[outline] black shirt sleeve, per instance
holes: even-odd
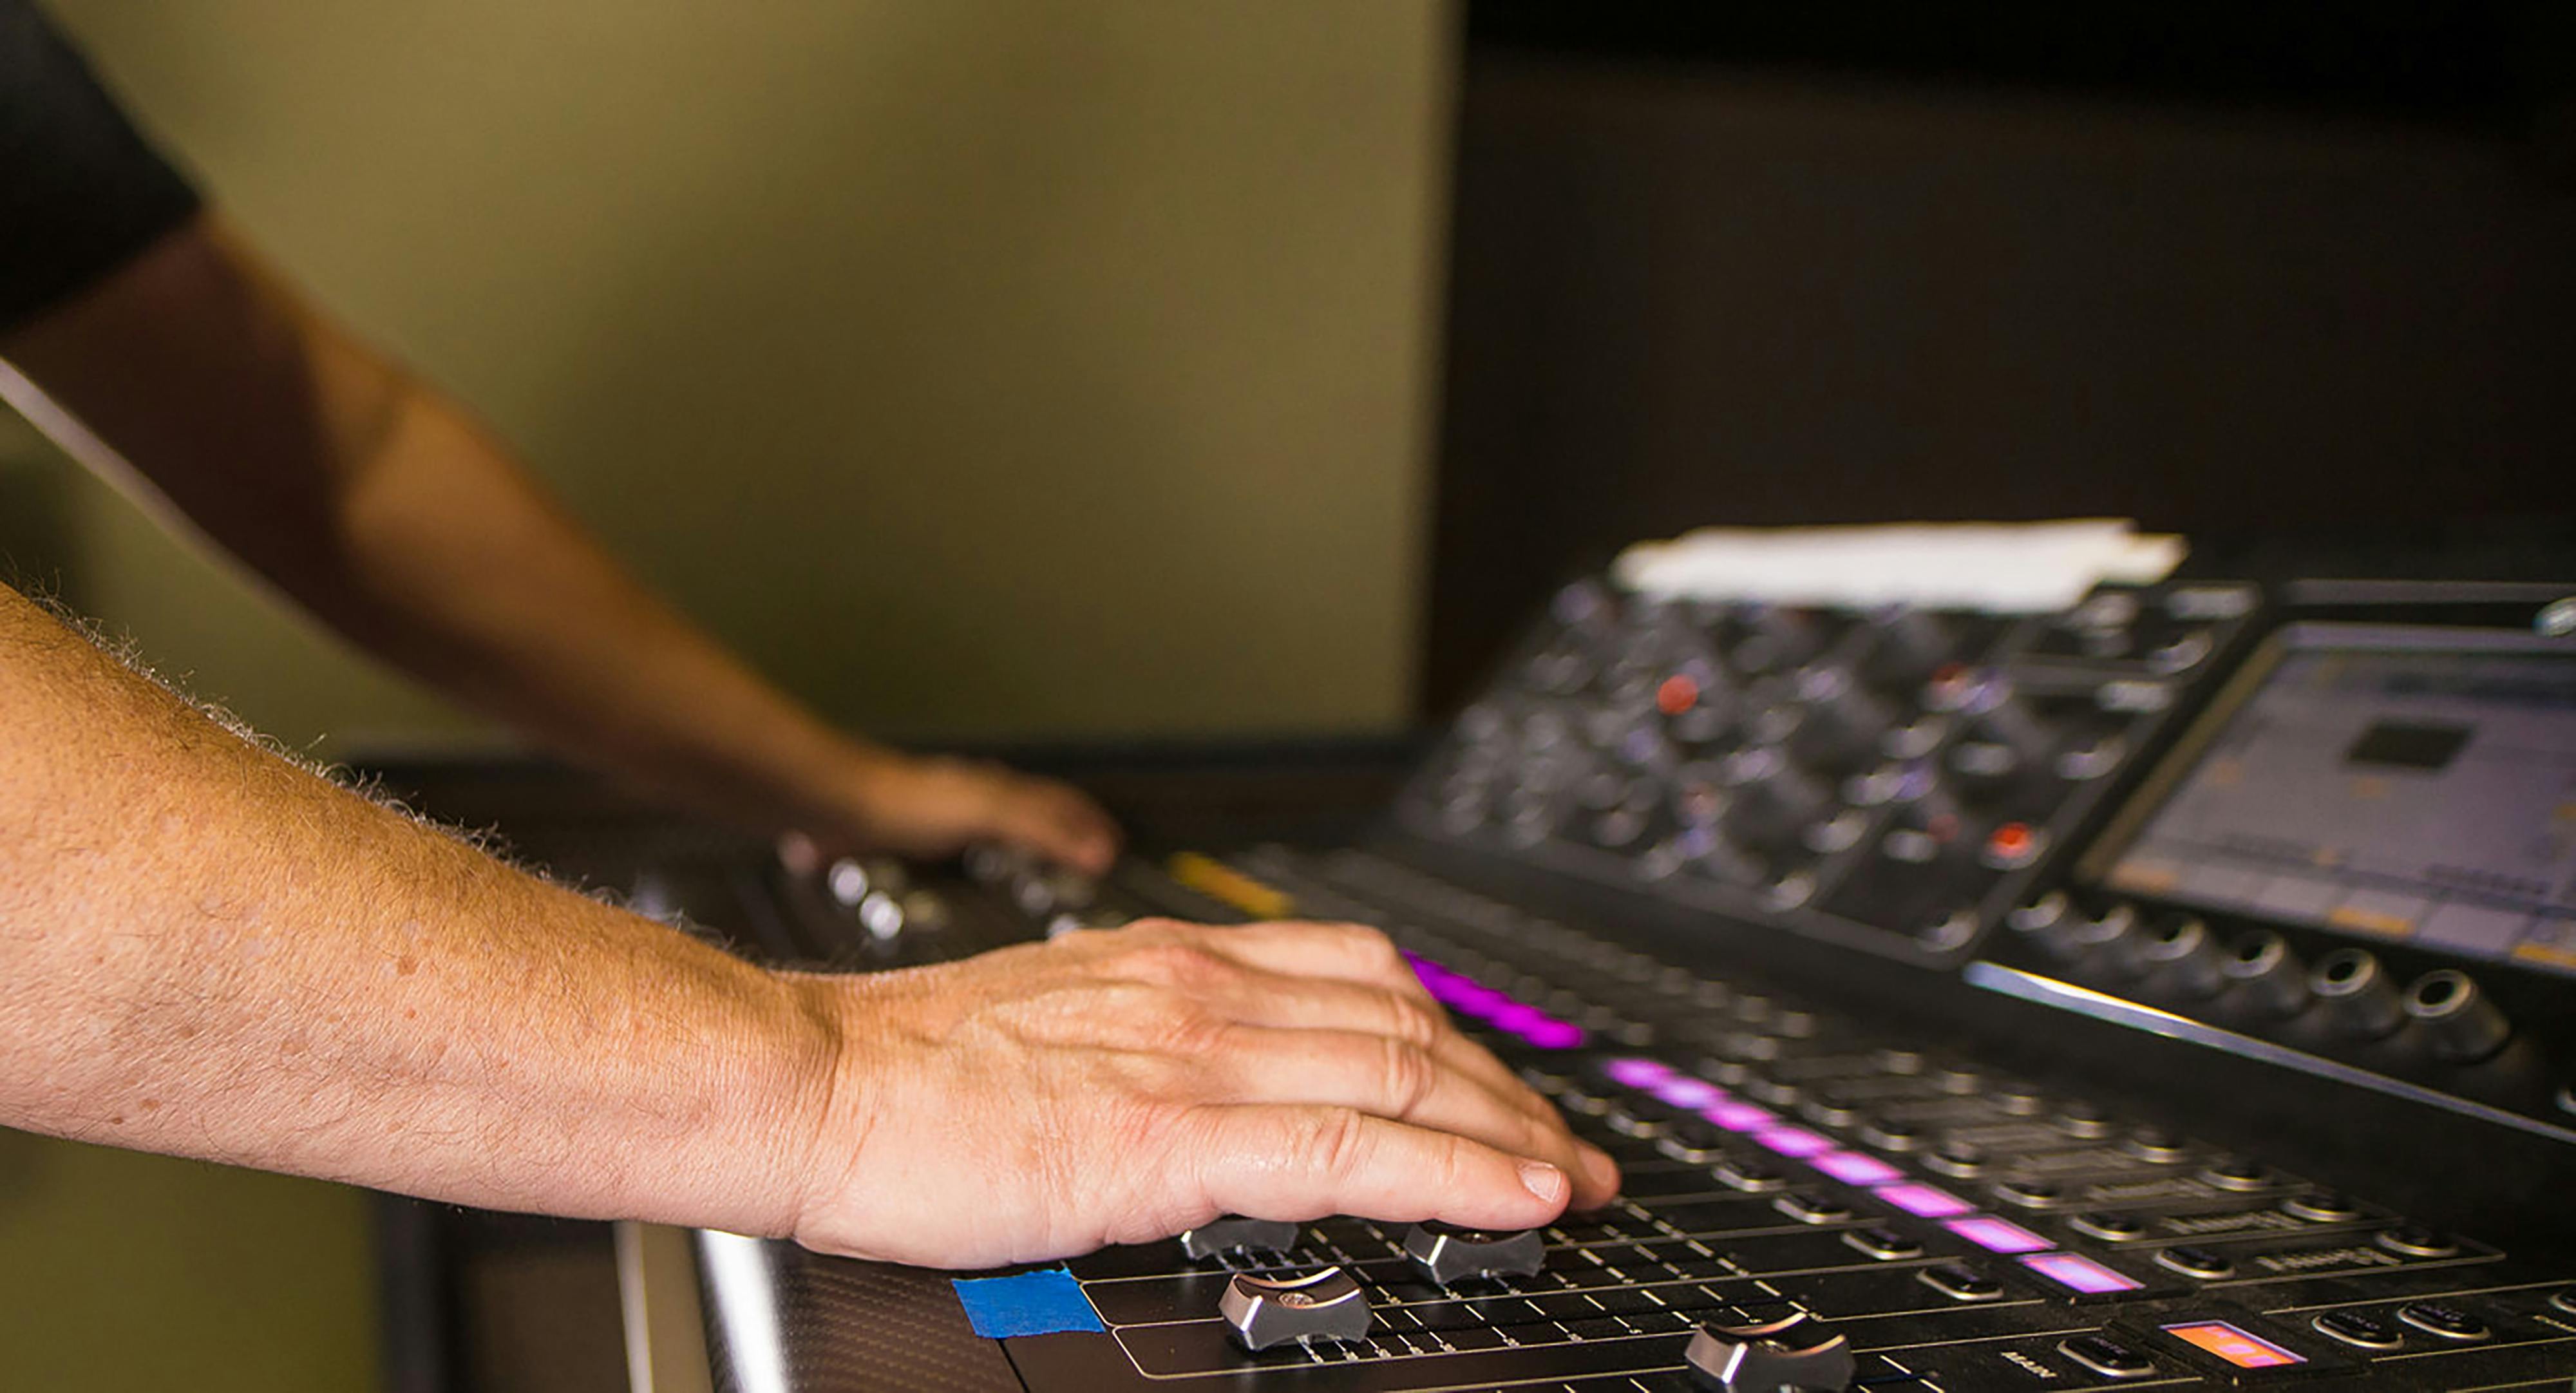
[[[0,0],[0,333],[13,328],[102,279],[197,213],[201,201],[189,182],[151,147],[124,116],[82,59],[29,0]]]

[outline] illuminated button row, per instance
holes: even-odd
[[[1406,953],[1407,960],[1432,996],[1449,1010],[1478,1021],[1538,1048],[1552,1050],[1578,1048],[1585,1042],[1586,1034],[1580,1027],[1513,998],[1420,955]]]
[[[1613,1083],[1651,1095],[1672,1106],[1687,1109],[1716,1127],[1745,1136],[1768,1152],[1802,1162],[1832,1179],[1867,1189],[1876,1199],[1910,1216],[1937,1221],[1946,1231],[1988,1252],[2017,1258],[2026,1269],[2075,1295],[2088,1296],[2139,1290],[2146,1284],[2090,1258],[2057,1250],[2053,1241],[2000,1217],[1975,1213],[1971,1202],[1938,1186],[1906,1179],[1897,1167],[1877,1157],[1845,1149],[1821,1133],[1785,1123],[1773,1111],[1733,1098],[1723,1089],[1652,1058],[1629,1056],[1609,1058],[1600,1065],[1601,1075]]]

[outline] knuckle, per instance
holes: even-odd
[[[1355,960],[1366,966],[1391,969],[1401,964],[1401,955],[1388,935],[1377,927],[1353,922],[1342,922],[1323,926],[1336,937]]]
[[[1410,1116],[1426,1102],[1436,1083],[1437,1066],[1428,1051],[1413,1042],[1389,1038],[1384,1044],[1381,1071],[1383,1093],[1396,1117]]]
[[[1365,1117],[1359,1110],[1343,1107],[1317,1109],[1301,1119],[1291,1151],[1306,1171],[1343,1180],[1355,1174],[1362,1159],[1366,1136]]]
[[[1175,987],[1196,987],[1210,984],[1224,976],[1226,971],[1224,960],[1209,949],[1185,939],[1174,938],[1151,942],[1140,946],[1127,955],[1126,969],[1149,981]]]
[[[1227,1037],[1233,1029],[1229,1023],[1184,1001],[1177,1001],[1162,1010],[1160,1028],[1155,1032],[1161,1049],[1186,1059],[1195,1060],[1221,1057],[1227,1053]]]
[[[1158,1053],[1132,1054],[1122,1056],[1118,1065],[1125,1094],[1136,1100],[1149,1114],[1158,1107],[1178,1104],[1199,1095],[1203,1090],[1204,1069],[1194,1051],[1176,1051],[1170,1054]]]
[[[1440,1193],[1459,1194],[1468,1192],[1475,1167],[1470,1144],[1464,1138],[1443,1134],[1439,1140],[1436,1152],[1436,1167],[1439,1172]]]
[[[1450,1029],[1446,1016],[1432,1003],[1406,996],[1389,996],[1389,1034],[1414,1046],[1428,1049]]]

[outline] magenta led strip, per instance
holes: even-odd
[[[1421,955],[1406,953],[1406,959],[1435,1000],[1456,1013],[1479,1020],[1542,1049],[1570,1049],[1582,1045],[1587,1038],[1582,1028],[1512,998]]]

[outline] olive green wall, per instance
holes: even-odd
[[[690,611],[834,716],[899,737],[1382,729],[1406,712],[1444,183],[1450,23],[1435,0],[1212,4],[1199,0],[445,0],[440,5],[45,0],[242,226],[329,305],[472,402],[616,549]],[[14,1277],[0,1301],[0,1383],[84,1388],[337,1389],[373,1386],[373,1316],[361,1205],[352,1191],[0,1134],[0,1248]],[[334,757],[367,736],[472,737],[470,722],[338,651],[85,479],[65,483],[69,591],[165,669],[291,744]],[[62,468],[0,420],[0,475]]]
[[[62,19],[234,217],[327,303],[473,402],[637,569],[777,676],[843,720],[906,737],[1385,728],[1406,712],[1445,151],[1449,24],[1428,0],[1239,5],[1180,0],[971,0],[716,4],[708,0],[452,0],[432,6],[52,0]],[[159,660],[289,742],[461,729],[453,715],[352,664],[176,552],[127,510],[83,506],[95,606]]]

